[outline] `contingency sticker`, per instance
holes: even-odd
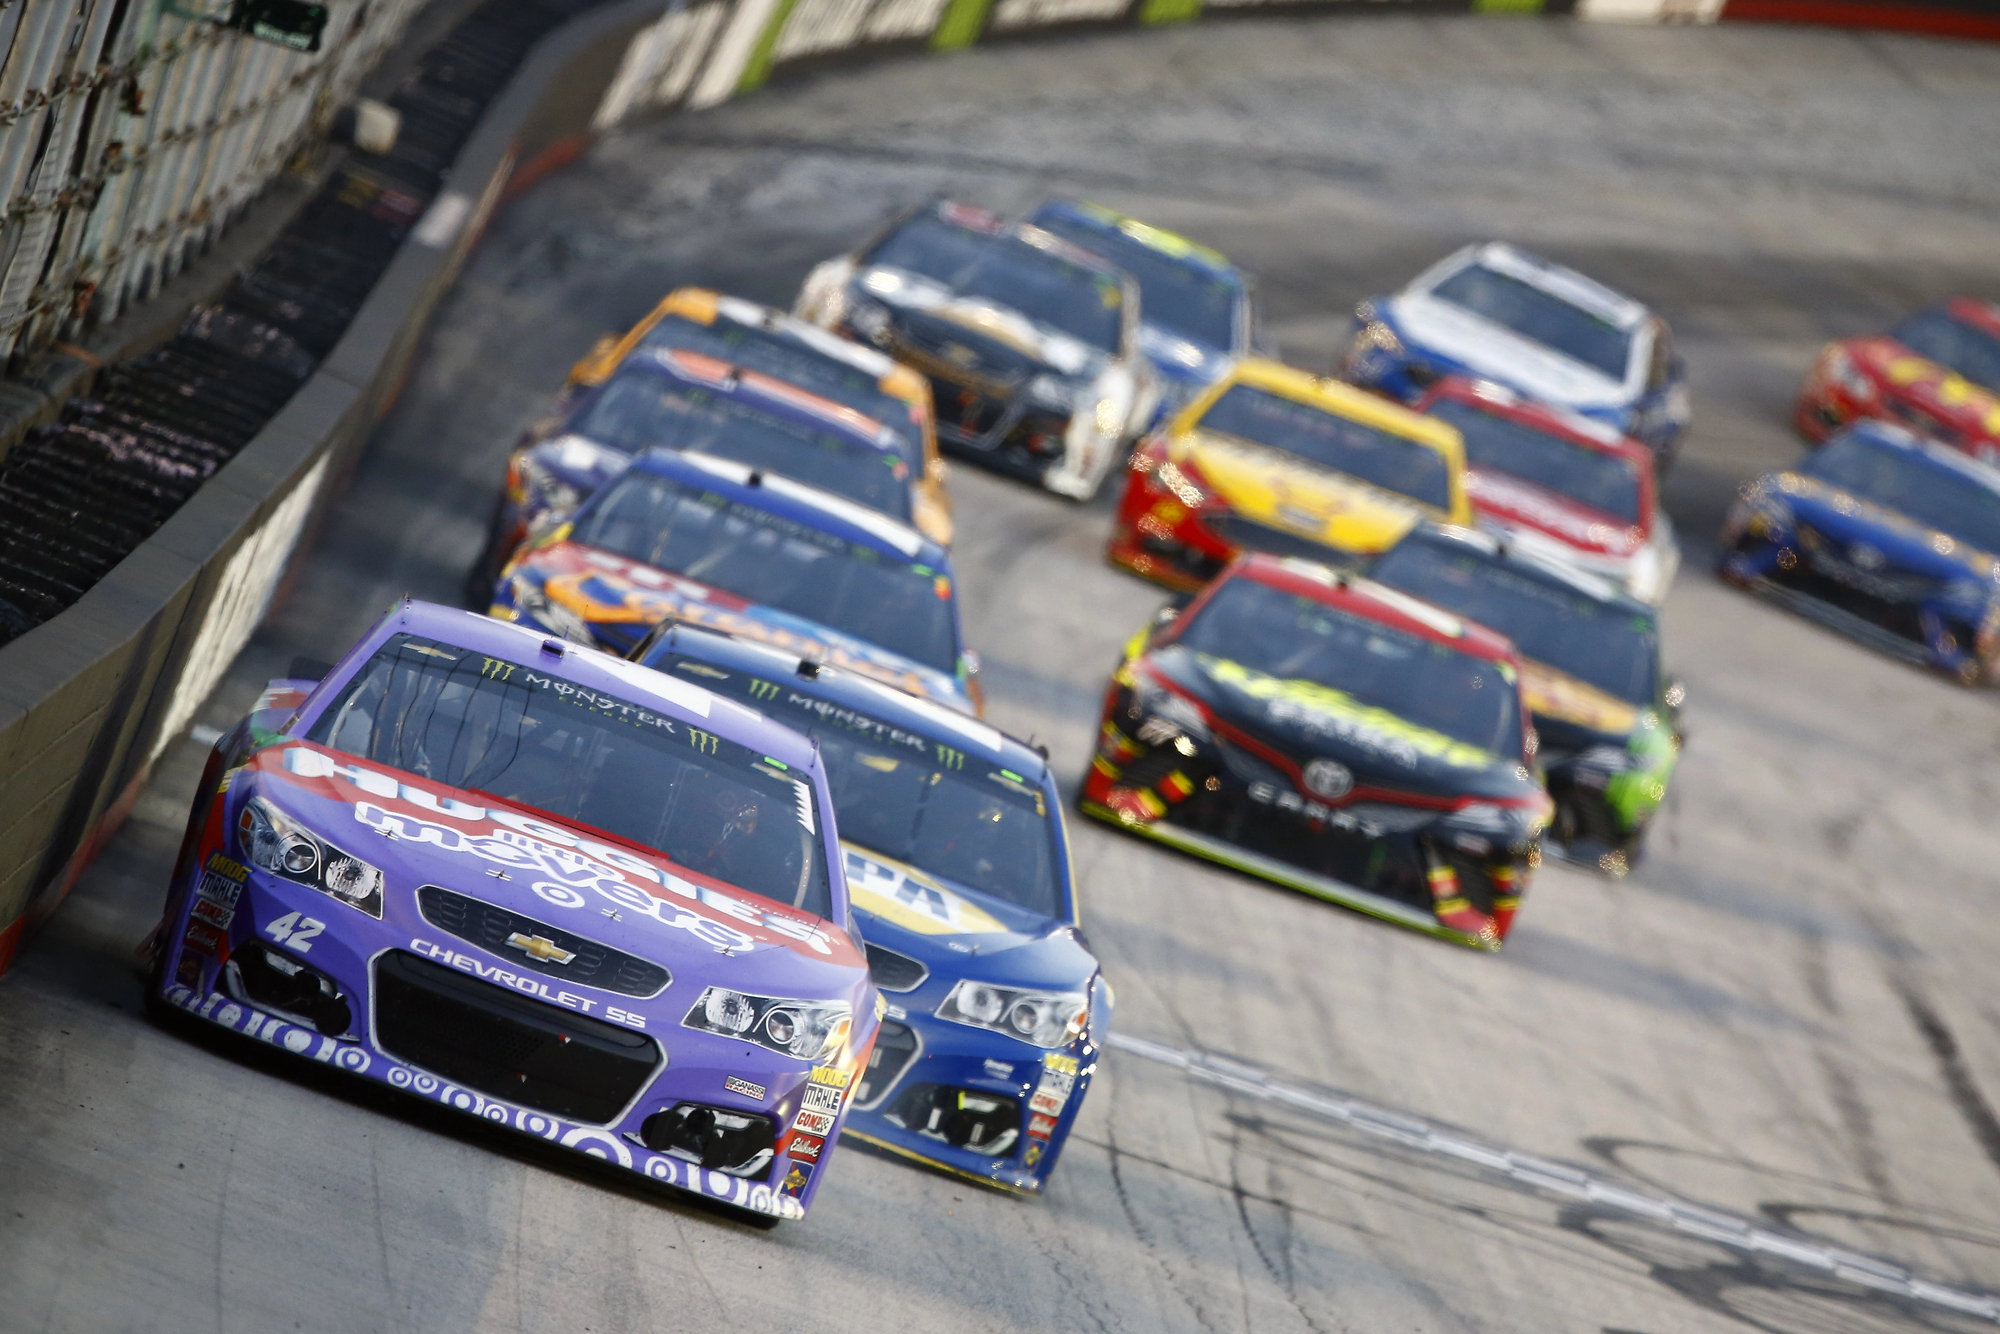
[[[1030,1111],[1052,1117],[1060,1115],[1066,1105],[1074,1086],[1078,1064],[1075,1058],[1052,1053],[1045,1058],[1042,1076],[1030,1100]]]

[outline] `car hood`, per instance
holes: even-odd
[[[629,625],[636,630],[670,618],[769,645],[814,661],[840,666],[906,691],[971,713],[974,706],[963,684],[951,674],[791,612],[750,601],[707,585],[593,548],[563,541],[534,553],[526,563],[532,573],[545,576],[545,595],[591,622]]]
[[[1888,566],[1942,581],[1978,580],[1992,593],[1999,565],[1994,556],[1953,540],[1950,551],[1939,552],[1936,539],[1944,535],[1903,515],[1800,474],[1782,474],[1778,488],[1796,516],[1823,537],[1842,546],[1844,557],[1862,570]]]
[[[623,471],[630,464],[631,456],[623,451],[570,432],[529,447],[525,453],[559,480],[588,495]]]
[[[1468,465],[1465,476],[1466,491],[1476,515],[1505,527],[1531,529],[1579,551],[1611,558],[1629,558],[1637,553],[1648,537],[1644,525],[1635,525],[1507,473]]]
[[[1367,553],[1385,550],[1425,518],[1447,516],[1420,503],[1278,450],[1229,437],[1194,431],[1173,438],[1168,449],[1170,460],[1192,471],[1199,481],[1236,512],[1252,519],[1343,550]]]
[[[897,340],[928,357],[967,374],[1014,384],[1041,372],[1074,379],[1094,375],[1106,359],[1101,351],[1035,322],[1025,314],[990,299],[956,295],[941,286],[906,274],[896,274],[894,284],[882,282],[877,275],[894,271],[869,270],[856,278],[863,292],[886,305]]]
[[[1621,382],[1456,305],[1422,294],[1406,294],[1390,299],[1385,305],[1400,336],[1420,350],[1434,349],[1480,377],[1496,381],[1538,399],[1580,409],[1614,408],[1628,403],[1633,396]]]
[[[1142,322],[1137,339],[1138,349],[1165,378],[1180,385],[1205,386],[1220,378],[1230,367],[1234,358],[1226,350],[1182,337],[1157,325]]]
[[[1537,730],[1553,729],[1567,733],[1584,731],[1598,738],[1623,741],[1641,724],[1641,708],[1546,664],[1524,659],[1522,665],[1522,689]]]
[[[1332,760],[1351,773],[1354,794],[1365,798],[1371,789],[1391,797],[1412,795],[1448,799],[1478,797],[1501,800],[1530,797],[1538,790],[1518,756],[1498,756],[1316,683],[1276,678],[1232,662],[1171,644],[1149,653],[1143,662],[1154,677],[1198,701],[1218,722],[1278,753],[1298,770],[1315,760]],[[1297,787],[1298,777],[1288,773],[1285,780]]]
[[[466,942],[422,917],[415,897],[420,886],[438,886],[663,965],[674,975],[666,994],[685,1007],[712,981],[755,994],[848,999],[865,961],[845,932],[816,916],[791,909],[679,866],[659,854],[552,821],[542,813],[366,761],[305,741],[287,739],[261,749],[231,780],[232,818],[255,796],[336,848],[379,868],[383,886],[375,903],[347,903],[348,908],[410,932],[411,939],[449,946]],[[473,945],[508,958],[507,946]]]
[[[1887,385],[1890,392],[1917,405],[1935,417],[1976,435],[2000,436],[2000,396],[1921,355],[1891,337],[1852,339],[1842,345],[1854,361]]]
[[[845,871],[850,897],[866,941],[924,963],[934,979],[972,975],[998,986],[1083,991],[1099,966],[1073,926],[992,898],[869,849],[845,843]]]

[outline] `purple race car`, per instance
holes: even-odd
[[[377,625],[322,682],[275,681],[255,711],[217,745],[199,791],[152,953],[151,999],[282,1048],[764,1216],[802,1218],[877,1033],[882,1007],[853,928],[825,776],[811,742],[728,698],[589,649],[469,613],[408,601]]]

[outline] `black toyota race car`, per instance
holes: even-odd
[[[1039,227],[1008,222],[983,210],[942,200],[905,215],[855,251],[824,262],[809,273],[794,307],[798,316],[880,348],[930,379],[941,446],[1074,499],[1089,499],[1153,416],[1160,395],[1158,373],[1138,347],[1140,295],[1136,281],[1110,263]]]
[[[1552,805],[1532,769],[1520,661],[1513,645],[1492,631],[1384,586],[1310,562],[1256,553],[1229,566],[1183,614],[1163,614],[1131,643],[1107,693],[1098,751],[1083,788],[1085,813],[1234,868],[1430,933],[1486,949],[1499,948],[1540,855],[1540,836]]]
[[[1371,578],[1510,636],[1521,654],[1523,688],[1538,738],[1538,753],[1555,806],[1551,833],[1570,859],[1621,876],[1637,861],[1652,816],[1660,806],[1679,754],[1682,685],[1661,673],[1658,622],[1652,607],[1623,593],[1610,581],[1510,546],[1488,534],[1459,530],[1415,530],[1373,564]]]

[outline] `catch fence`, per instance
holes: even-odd
[[[0,361],[18,367],[29,354],[80,335],[152,293],[209,243],[329,122],[366,72],[397,38],[422,0],[114,0],[0,0]]]

